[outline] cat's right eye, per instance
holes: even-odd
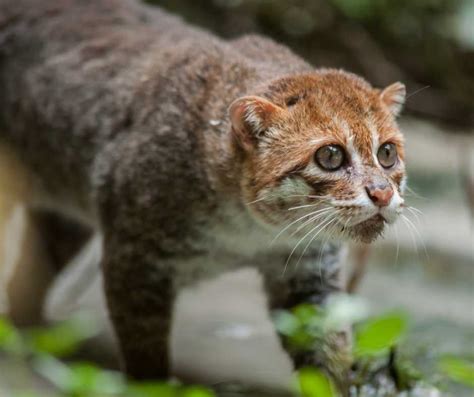
[[[327,145],[318,149],[315,154],[315,159],[317,164],[323,169],[327,171],[334,171],[340,168],[344,164],[345,158],[345,153],[342,147],[338,145]]]
[[[396,146],[392,143],[383,143],[378,150],[377,157],[380,164],[385,168],[390,168],[394,166],[397,161],[397,153]]]

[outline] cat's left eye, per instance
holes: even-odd
[[[379,147],[377,155],[378,160],[382,167],[386,168],[390,168],[394,166],[396,164],[398,156],[397,155],[397,150],[395,144],[391,143],[384,143]]]
[[[337,145],[327,145],[318,149],[315,154],[315,159],[318,165],[323,169],[327,171],[334,171],[340,168],[344,164],[345,158],[345,153],[341,146]]]

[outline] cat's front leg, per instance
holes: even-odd
[[[340,271],[333,269],[329,272],[321,271],[318,267],[301,263],[295,271],[288,270],[284,275],[274,272],[264,272],[264,285],[267,293],[269,310],[290,309],[301,304],[324,305],[330,295],[341,292]],[[332,377],[344,395],[347,385],[348,375],[352,361],[350,339],[350,329],[338,332],[332,332],[326,335],[323,340],[317,342],[309,349],[298,349],[290,345],[284,336],[281,336],[283,346],[290,356],[296,369],[308,366],[314,366],[322,369]]]
[[[136,241],[124,241],[120,238],[113,237],[105,240],[103,269],[106,297],[110,315],[118,340],[124,369],[128,375],[136,379],[167,379],[170,374],[170,363],[169,344],[173,307],[176,294],[173,275],[174,269],[173,260],[161,258],[146,245]]]

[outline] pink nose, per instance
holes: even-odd
[[[369,185],[365,188],[368,195],[371,200],[376,206],[383,207],[388,205],[393,195],[393,190],[389,184],[380,184],[378,185]]]

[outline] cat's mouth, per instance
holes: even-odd
[[[345,230],[352,239],[366,243],[372,242],[382,234],[384,229],[387,221],[382,214],[377,214],[365,220],[350,227]]]

